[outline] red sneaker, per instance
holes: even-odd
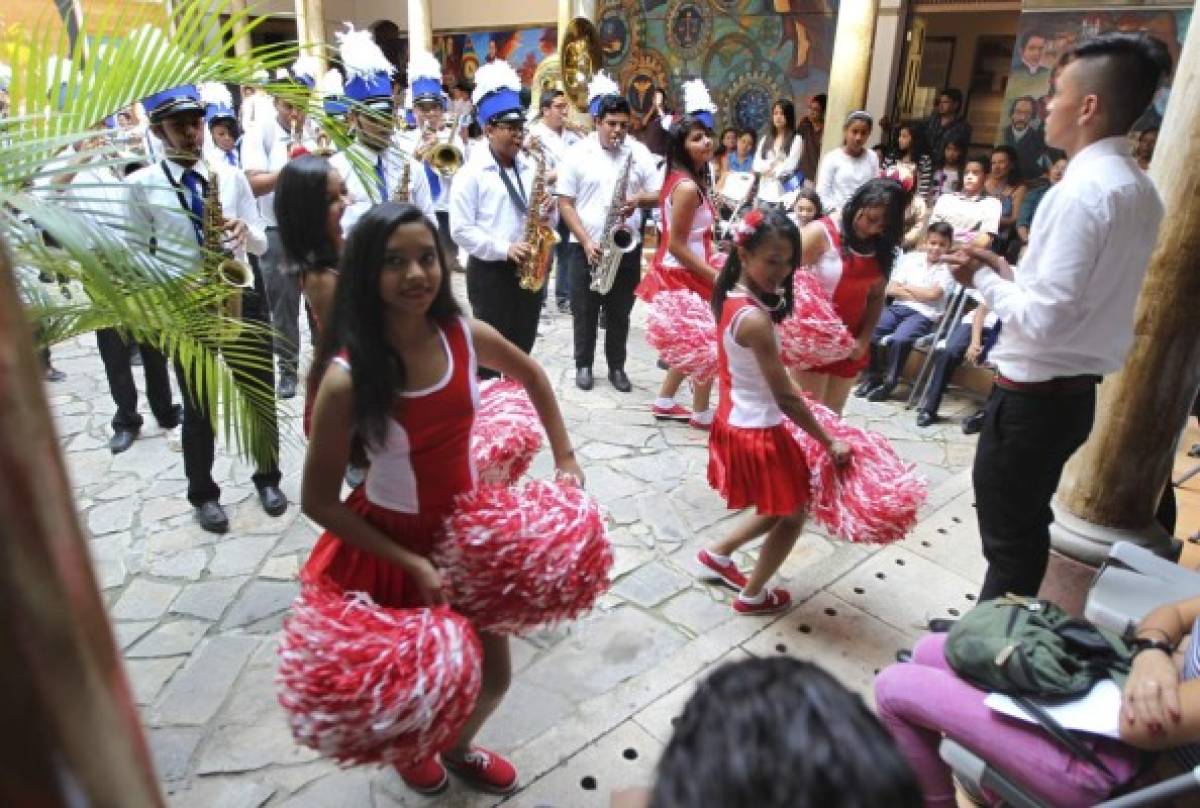
[[[514,766],[500,755],[480,747],[472,747],[460,760],[456,760],[448,755],[444,756],[445,765],[470,786],[478,790],[498,795],[506,795],[518,790],[518,773]]]
[[[714,558],[707,549],[701,549],[697,556],[697,561],[703,566],[715,574],[722,582],[739,591],[746,585],[747,579],[732,560],[721,562]]]
[[[700,420],[692,416],[688,421],[689,426],[694,429],[706,432],[710,432],[712,428],[712,420],[704,421]]]
[[[687,422],[692,418],[692,412],[688,409],[678,404],[674,404],[669,408],[662,407],[656,404],[652,405],[652,412],[656,420],[661,420]]]
[[[409,768],[402,768],[398,766],[396,768],[402,779],[409,788],[419,794],[426,796],[432,796],[444,792],[448,787],[449,779],[446,769],[436,756]]]
[[[765,615],[777,613],[784,610],[790,605],[791,599],[790,595],[785,589],[769,589],[762,603],[750,603],[743,600],[740,596],[735,598],[733,606],[738,613],[744,615]]]

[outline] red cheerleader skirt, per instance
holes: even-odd
[[[326,578],[345,591],[361,591],[369,594],[378,605],[391,608],[409,608],[425,606],[418,588],[402,567],[387,562],[378,556],[345,542],[335,535],[327,531],[320,536],[303,569],[301,579],[307,583],[314,583]],[[360,486],[346,499],[346,505],[407,550],[426,557],[431,555],[434,543],[442,534],[446,512],[407,514],[377,506],[366,498],[364,486]]]
[[[712,301],[713,286],[699,276],[682,267],[675,267],[654,263],[636,288],[635,293],[643,302],[650,303],[660,292],[686,290],[693,291],[706,301]]]
[[[808,503],[810,496],[810,474],[802,448],[782,424],[767,428],[735,428],[719,417],[713,422],[709,443],[708,479],[710,484],[726,501],[729,508],[739,510],[753,505],[760,516],[787,516]]]

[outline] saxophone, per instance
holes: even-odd
[[[223,242],[224,216],[219,194],[218,176],[210,167],[204,201],[204,218],[202,223],[203,239],[203,263],[202,276],[206,284],[218,286],[225,294],[218,305],[217,313],[228,320],[240,321],[242,314],[242,290],[253,287],[254,281],[252,272],[248,266],[234,258]],[[240,324],[233,327],[233,336],[240,328]]]
[[[540,214],[548,195],[546,179],[547,161],[540,144],[535,141],[528,144],[527,149],[536,161],[537,166],[529,198],[523,242],[531,247],[531,255],[518,265],[517,272],[520,288],[536,293],[542,290],[546,282],[553,255],[553,249],[559,240],[558,232],[540,220]]]
[[[621,213],[626,197],[633,156],[632,151],[627,158],[615,184],[604,226],[604,240],[600,256],[590,271],[590,290],[602,294],[607,294],[612,288],[616,279],[623,255],[635,249],[637,245],[636,234],[624,223]]]
[[[399,182],[391,198],[391,201],[402,203],[407,203],[411,202],[411,160],[406,156],[403,161],[403,165]]]

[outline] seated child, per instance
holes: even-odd
[[[924,427],[936,422],[941,400],[954,372],[965,359],[977,365],[982,365],[991,346],[995,343],[999,328],[996,315],[982,302],[976,309],[964,315],[940,349],[936,345],[928,385],[920,403],[916,421],[918,426]],[[972,422],[978,414],[968,417],[962,429],[968,434],[979,431]],[[971,294],[974,298],[977,294],[972,290]]]

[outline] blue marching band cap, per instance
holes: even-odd
[[[710,129],[715,129],[715,115],[717,108],[711,97],[707,88],[702,80],[697,78],[683,84],[684,113],[698,119]]]
[[[348,111],[349,107],[344,94],[344,85],[341,73],[335,69],[329,69],[319,82],[319,89],[322,95],[324,112],[331,116],[342,116]]]
[[[169,116],[185,112],[204,112],[205,108],[198,89],[195,85],[186,84],[158,92],[143,99],[142,103],[151,122],[156,123]]]
[[[604,71],[597,71],[588,85],[588,113],[593,117],[598,116],[600,103],[606,97],[612,95],[621,95],[617,83]]]
[[[472,100],[476,107],[478,118],[481,124],[525,121],[520,100],[521,81],[518,75],[506,61],[497,60],[479,67],[475,74],[474,79],[476,85],[472,95]]]
[[[408,75],[414,103],[422,101],[436,101],[445,108],[446,104],[442,89],[442,73],[441,66],[435,57],[430,53],[423,51],[413,53],[408,64]]]
[[[205,108],[205,121],[210,125],[221,120],[237,121],[237,116],[233,108],[233,102],[231,94],[225,85],[217,82],[207,82],[199,85],[198,89]]]
[[[345,98],[355,105],[367,107],[380,112],[391,113],[393,106],[391,75],[395,69],[375,42],[369,30],[356,30],[352,24],[346,22],[347,30],[336,33],[342,63],[347,72],[344,93]]]

